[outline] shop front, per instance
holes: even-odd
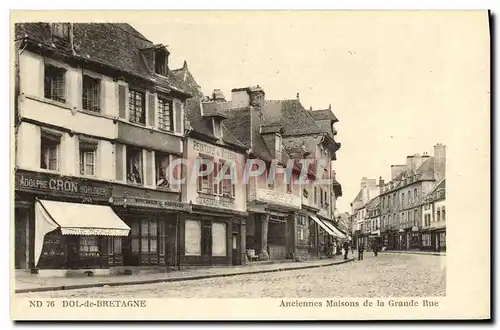
[[[112,189],[112,185],[107,182],[33,171],[17,170],[15,174],[15,267],[27,269],[31,268],[33,272],[42,274],[64,275],[81,270],[94,273],[99,272],[106,273],[109,269],[108,257],[109,251],[109,242],[128,235],[130,229],[113,211],[109,205]]]
[[[170,268],[177,268],[179,264],[178,248],[179,244],[179,226],[180,214],[191,210],[190,205],[180,202],[178,193],[174,192],[145,189],[121,185],[114,185],[112,201],[113,209],[130,228],[130,235],[122,240],[117,239],[110,243],[109,250],[109,265],[117,267],[117,272],[122,266],[130,271],[152,268],[162,271]]]
[[[187,266],[238,265],[242,265],[246,263],[245,255],[246,237],[246,221],[247,213],[235,210],[234,202],[230,200],[224,200],[212,198],[197,197],[192,205],[192,212],[182,214],[179,227],[179,237],[180,259],[179,264],[181,268]]]

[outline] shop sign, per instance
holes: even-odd
[[[23,191],[43,193],[56,193],[65,195],[81,197],[85,199],[90,199],[95,198],[108,200],[111,195],[112,189],[111,184],[75,177],[63,176],[47,173],[35,172],[17,171],[15,177],[15,189]]]
[[[227,160],[231,160],[236,161],[240,155],[230,150],[222,148],[218,146],[201,142],[199,141],[193,140],[193,150],[203,154]]]
[[[209,198],[201,197],[197,197],[196,202],[197,205],[199,205],[218,208],[231,209],[236,209],[235,204],[234,202],[230,201],[221,200]]]
[[[190,211],[191,209],[190,205],[178,201],[166,200],[159,200],[143,198],[133,197],[113,197],[111,202],[115,205],[119,205],[133,207],[151,208],[160,209],[174,210],[181,211]]]
[[[272,204],[276,204],[293,208],[300,209],[301,207],[301,198],[292,194],[286,193],[281,193],[276,191],[272,189],[257,189],[257,193],[256,193],[258,201],[264,202]]]

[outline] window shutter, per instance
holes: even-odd
[[[217,182],[217,178],[219,171],[220,168],[219,167],[220,164],[217,162],[213,162],[213,171],[211,175],[212,176],[213,190],[213,195],[214,193],[216,195],[220,193],[220,190],[219,190],[221,182]]]
[[[119,117],[125,119],[126,117],[126,99],[127,95],[126,94],[126,86],[122,85],[119,85],[119,91],[118,96],[119,100],[118,104],[119,110]]]
[[[153,126],[154,126],[155,121],[155,117],[156,99],[156,95],[154,94],[148,94],[148,125]]]
[[[155,169],[155,167],[153,165],[153,156],[151,151],[146,151],[146,155],[145,160],[146,163],[144,167],[145,171],[145,181],[146,185],[152,185],[153,183],[153,172]]]
[[[202,191],[203,185],[203,178],[200,176],[199,175],[201,159],[199,158],[197,158],[197,163],[196,161],[198,173],[197,181],[198,179],[198,191]]]
[[[115,148],[116,166],[116,180],[123,181],[124,181],[124,166],[123,157],[124,149],[124,145],[120,144],[115,144]]]
[[[175,124],[174,123],[175,128],[175,132],[178,133],[182,134],[183,133],[182,120],[183,122],[182,113],[182,104],[178,101],[174,101],[173,104],[174,108]]]

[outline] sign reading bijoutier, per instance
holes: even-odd
[[[21,170],[16,170],[15,189],[28,192],[53,193],[74,197],[87,197],[108,200],[112,192],[111,184],[102,182],[75,177],[63,176],[54,174],[37,172],[33,172]]]

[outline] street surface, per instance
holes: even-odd
[[[375,258],[371,252],[365,252],[364,260],[333,266],[308,269],[217,278],[176,282],[95,288],[73,290],[15,294],[18,297],[63,298],[190,298],[258,298],[262,297],[277,298],[295,298],[359,297],[442,296],[446,295],[446,257],[429,255],[393,254],[380,254]]]

